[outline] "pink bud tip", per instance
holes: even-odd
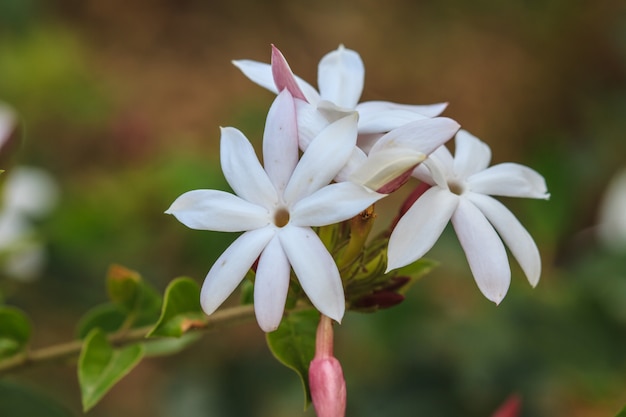
[[[287,89],[293,97],[302,100],[307,101],[302,91],[298,85],[296,79],[289,66],[286,60],[278,48],[272,45],[271,65],[274,81],[279,92],[285,89]]]
[[[521,405],[521,400],[519,396],[514,394],[509,396],[505,402],[492,414],[492,417],[517,417],[520,415]]]
[[[314,358],[309,367],[309,381],[312,400],[314,406],[318,417],[344,417],[346,406],[346,387],[342,369],[338,360],[334,357]]]

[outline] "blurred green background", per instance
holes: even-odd
[[[163,212],[180,193],[197,188],[225,188],[218,161],[219,126],[237,126],[259,146],[265,115],[274,96],[247,80],[229,61],[245,58],[268,62],[272,42],[281,49],[295,72],[315,85],[319,58],[340,44],[360,52],[367,70],[363,99],[420,104],[449,101],[445,114],[492,146],[494,162],[514,161],[531,166],[545,175],[552,197],[550,201],[505,201],[535,238],[543,255],[544,271],[539,286],[532,290],[512,259],[513,285],[503,303],[496,308],[477,291],[456,237],[448,231],[429,255],[442,265],[412,288],[406,301],[398,307],[372,315],[348,314],[337,331],[336,351],[348,380],[348,416],[487,416],[512,393],[522,398],[522,416],[609,417],[626,404],[626,245],[608,248],[597,238],[598,209],[609,181],[626,163],[626,3],[619,0],[441,0],[335,1],[69,0],[0,0],[0,99],[18,111],[25,139],[7,174],[18,165],[38,166],[51,174],[59,186],[59,200],[53,212],[34,223],[48,257],[38,279],[26,281],[0,277],[2,301],[28,311],[35,326],[34,348],[74,338],[76,320],[89,308],[106,300],[103,278],[109,263],[120,263],[141,272],[160,291],[176,276],[187,275],[201,280],[233,235],[189,230]],[[303,398],[297,377],[270,357],[262,332],[253,323],[206,336],[180,355],[146,360],[120,383],[88,415],[150,417],[242,416],[267,417],[314,415],[312,409],[301,414]],[[80,416],[80,398],[73,365],[57,364],[24,370],[7,378],[33,388]],[[392,203],[380,205],[380,210],[394,209]]]

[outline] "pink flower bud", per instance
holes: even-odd
[[[309,385],[313,404],[318,417],[344,417],[346,406],[346,386],[345,381],[340,363],[333,355],[333,331],[331,319],[325,315],[321,315],[320,322],[317,329],[316,340],[316,350],[314,359],[311,362],[309,368]]]
[[[346,385],[341,366],[338,360],[334,357],[324,357],[322,358],[314,358],[310,365],[309,372],[309,381],[312,399],[318,417],[344,417],[346,406]]]

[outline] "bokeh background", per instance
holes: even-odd
[[[77,320],[91,306],[105,301],[104,278],[109,263],[120,263],[141,272],[146,280],[162,291],[172,278],[186,274],[200,281],[233,236],[190,230],[162,213],[179,194],[195,188],[226,188],[218,163],[219,126],[237,126],[259,145],[264,119],[274,95],[248,81],[229,61],[245,58],[268,62],[272,42],[282,50],[295,73],[315,84],[319,58],[340,44],[360,52],[367,68],[363,100],[379,99],[416,104],[450,102],[445,113],[492,146],[494,162],[514,161],[531,166],[545,175],[552,197],[550,201],[506,201],[536,239],[542,253],[544,271],[539,286],[532,290],[513,260],[513,285],[502,305],[495,307],[478,292],[456,238],[449,230],[429,255],[442,265],[412,288],[404,304],[372,315],[349,313],[337,331],[336,351],[348,380],[348,416],[487,416],[512,393],[521,396],[523,416],[609,417],[626,404],[626,244],[608,244],[599,236],[600,210],[609,183],[626,165],[626,3],[619,0],[438,0],[339,1],[65,0],[0,0],[0,98],[19,114],[25,140],[3,176],[24,165],[45,170],[55,181],[58,197],[52,211],[31,221],[46,254],[43,269],[20,277],[5,271],[0,279],[2,301],[28,311],[35,326],[34,348],[73,339]],[[145,417],[248,416],[253,417],[314,416],[312,409],[302,413],[302,391],[297,376],[271,358],[261,331],[253,323],[206,336],[178,356],[148,359],[123,380],[88,415]],[[16,372],[8,379],[29,386],[81,416],[75,368],[61,363]]]

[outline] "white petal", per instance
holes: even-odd
[[[528,232],[517,219],[503,204],[489,196],[470,192],[465,195],[479,208],[496,230],[515,258],[517,260],[532,286],[536,286],[539,280],[541,272],[541,261],[539,251],[534,241]]]
[[[458,204],[459,197],[449,191],[436,187],[432,187],[423,194],[403,216],[395,227],[390,237],[388,249],[388,271],[408,265],[425,255],[432,247],[443,231],[450,219]]]
[[[329,183],[345,165],[355,146],[357,134],[357,114],[354,113],[329,125],[312,141],[302,156],[284,193],[284,199],[287,204],[292,204],[304,197],[309,195]]]
[[[254,286],[254,305],[257,321],[262,330],[266,332],[270,332],[277,329],[281,321],[284,310],[290,278],[290,264],[282,248],[279,238],[275,235],[262,252],[257,266],[256,275]]]
[[[265,208],[248,202],[232,194],[217,190],[194,190],[183,194],[176,199],[165,213],[174,215],[180,222],[192,229],[228,232],[237,232],[256,229],[268,225],[270,221],[270,212]]]
[[[425,116],[426,117],[435,117],[440,115],[444,111],[448,104],[449,103],[440,103],[428,105],[413,105],[401,104],[385,101],[368,101],[357,104],[357,109],[362,117],[364,114],[373,114],[390,110],[394,111],[397,110],[407,111]]]
[[[246,232],[236,239],[217,260],[209,272],[202,286],[200,299],[202,308],[206,314],[212,314],[228,297],[237,287],[261,252],[276,233],[274,228],[268,227],[252,231]]]
[[[288,225],[280,230],[278,234],[285,252],[302,288],[313,305],[323,314],[338,322],[342,319],[345,309],[345,300],[342,282],[335,262],[317,235],[309,228]]]
[[[391,131],[382,137],[370,150],[369,155],[386,149],[393,148],[408,149],[428,155],[434,151],[448,140],[454,136],[460,125],[452,119],[441,117],[430,119],[424,119],[411,122]]]
[[[428,119],[428,117],[411,111],[399,109],[393,110],[384,110],[376,112],[368,112],[361,110],[357,105],[357,110],[359,113],[359,134],[375,134],[386,133],[408,123],[418,120]]]
[[[235,60],[231,62],[244,73],[243,74],[255,83],[267,89],[276,94],[278,93],[278,89],[276,87],[272,73],[271,65],[251,60]]]
[[[370,153],[365,162],[356,168],[349,176],[349,180],[367,187],[374,190],[378,190],[414,167],[426,158],[425,154],[409,149],[395,148],[391,148]]]
[[[356,184],[348,182],[331,184],[321,189],[297,202],[290,210],[291,218],[291,224],[298,226],[322,226],[337,223],[346,220],[355,216],[381,198],[386,196],[375,192]]]
[[[490,167],[469,177],[467,180],[471,190],[478,193],[512,197],[521,197],[543,199],[548,199],[547,187],[544,178],[539,173],[528,167],[514,163],[502,163]]]
[[[275,189],[267,174],[259,162],[252,146],[245,136],[238,130],[234,128],[228,127],[221,129],[221,164],[224,175],[227,181],[233,190],[237,195],[250,202],[266,207],[272,206],[279,200]]]
[[[412,176],[417,179],[421,181],[430,185],[434,185],[435,181],[433,180],[431,172],[426,164],[422,163],[416,167],[413,171]],[[427,159],[428,160],[431,158]]]
[[[337,50],[331,52],[324,56],[321,60],[318,67],[318,84],[321,98],[332,102],[343,107],[354,109],[360,98],[364,83],[364,65],[358,53],[340,46]]]
[[[460,197],[458,206],[451,219],[456,233],[466,255],[472,273],[479,288],[486,298],[498,304],[502,301],[508,290],[510,283],[510,270],[505,248],[497,233],[478,208],[471,201]]]
[[[347,181],[351,174],[358,168],[367,161],[367,157],[365,153],[360,149],[358,147],[354,147],[352,152],[348,160],[344,166],[340,171],[335,178],[335,182],[340,182]]]
[[[299,155],[298,132],[297,132],[295,108],[294,100],[288,90],[284,90],[276,98],[269,110],[263,138],[263,157],[265,170],[278,193],[282,194],[297,164]]]
[[[483,170],[488,167],[491,159],[491,151],[488,145],[464,130],[459,130],[455,138],[454,170],[459,177],[464,178]]]

